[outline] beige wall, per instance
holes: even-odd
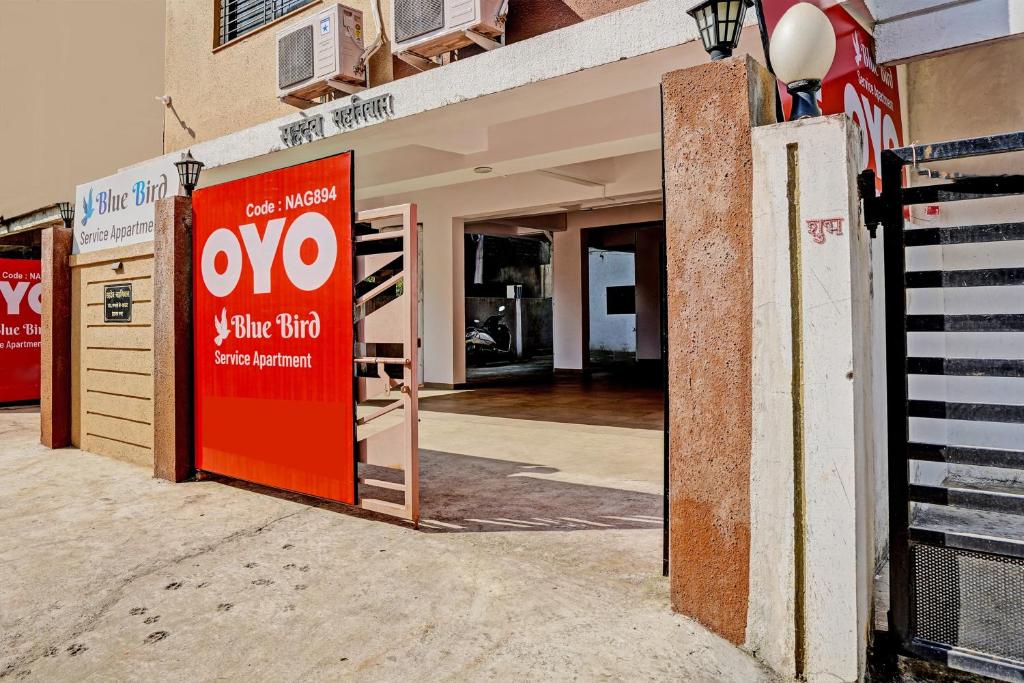
[[[165,112],[165,151],[184,149],[195,142],[208,140],[297,110],[276,100],[275,34],[281,23],[262,28],[213,52],[215,0],[167,0],[166,23],[167,46],[166,90],[172,98],[172,107]],[[290,21],[322,9],[323,3],[317,2],[283,20]],[[354,4],[366,5],[364,0]]]
[[[216,0],[167,0],[166,33],[168,37],[166,51],[166,88],[173,101],[165,116],[165,152],[183,149],[194,143],[211,139],[298,111],[295,107],[280,103],[276,97],[276,32],[289,23],[322,10],[328,3],[321,0],[218,48],[214,48],[214,13]],[[391,80],[391,55],[384,47],[371,62],[371,84]],[[377,35],[368,0],[345,0],[344,4],[364,12],[364,43],[370,45]],[[381,8],[388,12],[390,2],[382,0]]]
[[[943,56],[913,62],[907,65],[907,86],[908,141],[921,143],[1024,130],[1024,90],[1021,86],[1021,70],[1024,65],[1024,38],[1017,38],[956,51]]]
[[[163,94],[163,0],[0,0],[0,215],[12,216],[73,198],[75,185],[116,172],[119,168],[160,154],[162,145],[162,106],[153,98]]]
[[[71,257],[72,278],[72,417],[71,438],[73,444],[85,450],[129,461],[149,468],[153,468],[153,367],[153,243],[145,243]],[[131,283],[133,287],[133,309],[131,323],[103,323],[103,294],[104,284]],[[123,268],[116,271],[111,267],[121,261]]]
[[[215,48],[214,13],[217,0],[167,0],[166,25],[166,88],[174,103],[165,116],[165,152],[174,151],[298,111],[295,107],[278,102],[276,98],[276,33],[289,23],[319,11],[329,4],[328,0],[320,0],[223,46]],[[636,4],[642,0],[510,0],[506,40],[510,43]],[[389,42],[384,45],[370,61],[370,85],[376,85],[416,73],[413,68],[391,57]],[[361,10],[364,17],[364,41],[368,47],[379,33],[371,11],[371,0],[342,0],[342,4]],[[380,0],[385,37],[391,20],[391,0]],[[476,48],[462,50],[466,55]]]

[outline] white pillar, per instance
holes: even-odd
[[[751,564],[747,646],[785,677],[801,673],[806,681],[858,681],[864,672],[873,588],[873,381],[871,355],[870,247],[868,235],[860,220],[855,184],[859,164],[859,130],[844,115],[757,128],[753,132],[754,180],[754,298],[751,493]]]
[[[465,382],[464,342],[463,221],[454,217],[446,209],[421,205],[421,219],[423,223],[423,262],[424,318],[423,331],[424,382],[446,385],[457,385]]]
[[[574,214],[570,214],[570,223],[567,230],[554,233],[552,256],[553,293],[552,298],[554,368],[579,370],[583,368],[583,322],[582,308],[581,233],[579,227],[571,225]]]

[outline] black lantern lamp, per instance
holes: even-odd
[[[776,76],[784,83],[793,99],[790,117],[790,121],[820,116],[821,110],[817,103],[817,95],[821,88],[821,82],[827,74],[833,62],[836,49],[836,35],[831,23],[825,13],[815,5],[805,2],[799,2],[786,11],[776,26],[770,41],[770,60]]]
[[[695,19],[703,45],[713,62],[731,56],[739,41],[746,11],[750,0],[703,0],[687,11]]]
[[[204,163],[193,158],[189,150],[182,154],[181,160],[174,163],[178,171],[180,184],[185,190],[186,196],[191,197],[198,182],[201,171],[204,166]]]
[[[71,228],[75,217],[75,204],[71,202],[59,202],[57,205],[59,212],[65,228]]]

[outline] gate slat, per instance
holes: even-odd
[[[958,446],[912,442],[907,445],[907,459],[934,462],[943,462],[951,464],[968,465],[1014,469],[1024,469],[1024,451]]]
[[[927,228],[906,230],[904,239],[906,247],[912,247],[938,245],[949,245],[1024,240],[1024,222],[1013,222],[1015,223],[987,224],[938,228]]]
[[[908,400],[907,405],[907,414],[911,417],[1010,423],[1024,423],[1024,406],[1018,405],[967,403],[921,400]]]
[[[912,542],[935,546],[961,549],[1019,558],[1024,558],[1024,542],[1020,541],[975,534],[916,527],[910,527],[909,532],[909,538]]]
[[[1005,491],[979,489],[960,486],[951,486],[947,487],[916,484],[911,484],[909,488],[910,501],[931,504],[1018,515],[1024,515],[1024,493]]]
[[[972,377],[1004,377],[1019,378],[1024,377],[1024,360],[1004,359],[941,358],[937,357],[908,357],[907,362],[907,373],[913,375],[938,375]]]
[[[906,328],[908,332],[1019,332],[1024,331],[1024,314],[989,314],[967,315],[906,315]]]
[[[906,273],[906,288],[974,287],[1001,286],[1011,286],[1024,284],[1024,268],[990,268],[986,269],[910,271]]]

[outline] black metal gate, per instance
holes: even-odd
[[[909,147],[883,152],[881,174],[882,194],[875,198],[875,175],[869,170],[859,178],[868,228],[884,226],[884,247],[890,533],[890,632],[903,654],[943,663],[950,667],[1007,680],[1024,680],[1024,404],[1015,382],[1024,382],[1024,293],[1024,250],[1024,205],[1000,199],[999,213],[1009,221],[944,227],[905,226],[904,209],[912,205],[957,206],[944,204],[969,200],[990,208],[993,198],[1024,194],[1024,174],[978,175],[934,171],[954,160],[995,154],[986,163],[1002,161],[1010,170],[1024,168],[1017,153],[1024,150],[1024,132],[1003,135]],[[905,168],[930,179],[925,184],[903,187]]]

